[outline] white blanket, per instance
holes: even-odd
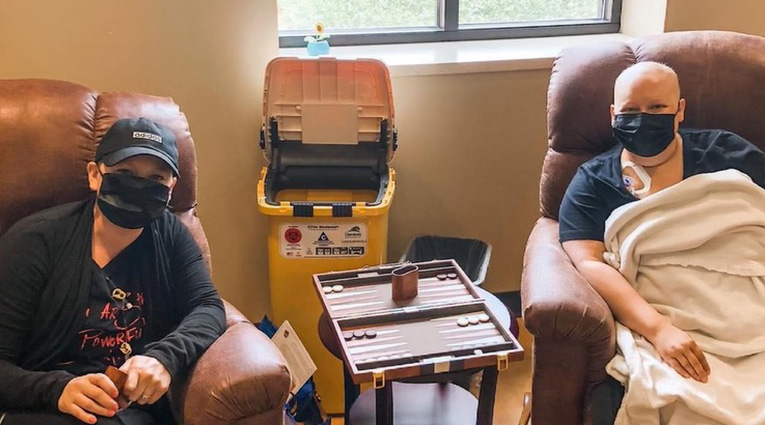
[[[642,200],[628,204],[614,211],[607,223],[605,238],[607,262],[619,270],[646,300],[677,327],[688,332],[705,353],[711,369],[708,384],[684,378],[662,361],[650,342],[617,323],[617,355],[607,366],[607,372],[626,386],[626,393],[616,421],[617,425],[681,424],[685,425],[722,424],[751,425],[765,424],[765,192],[745,175],[733,169],[715,173],[697,175]]]

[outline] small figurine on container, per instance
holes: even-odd
[[[330,46],[328,40],[330,35],[324,33],[324,24],[320,22],[315,23],[316,36],[307,36],[303,39],[307,42],[307,50],[310,56],[315,56],[330,54],[329,53]]]

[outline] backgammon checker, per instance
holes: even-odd
[[[377,394],[376,423],[380,425],[393,423],[392,395],[390,381],[436,374],[481,368],[485,370],[477,416],[479,424],[491,424],[497,370],[506,369],[510,361],[520,361],[523,357],[523,350],[514,337],[498,321],[484,299],[479,296],[470,280],[453,260],[390,265],[351,271],[313,275],[314,285],[341,347],[344,362],[354,383],[373,383]],[[403,303],[393,299],[393,282],[397,275],[413,271],[407,266],[416,266],[418,276],[416,296]],[[344,289],[341,293],[326,290],[340,284]],[[355,423],[368,423],[358,415]]]

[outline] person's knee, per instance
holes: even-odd
[[[592,421],[593,425],[613,425],[624,394],[624,387],[617,381],[612,378],[608,378],[607,380],[594,388],[591,397],[591,407]]]

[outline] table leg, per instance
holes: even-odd
[[[359,396],[360,392],[360,387],[357,385],[355,385],[346,367],[343,365],[344,383],[344,424],[350,424],[350,411],[353,404]]]
[[[375,390],[376,408],[376,425],[393,425],[393,396],[392,391],[393,383],[389,382],[383,387]]]
[[[480,388],[477,418],[477,425],[492,425],[498,374],[498,370],[496,366],[495,366],[484,369]]]

